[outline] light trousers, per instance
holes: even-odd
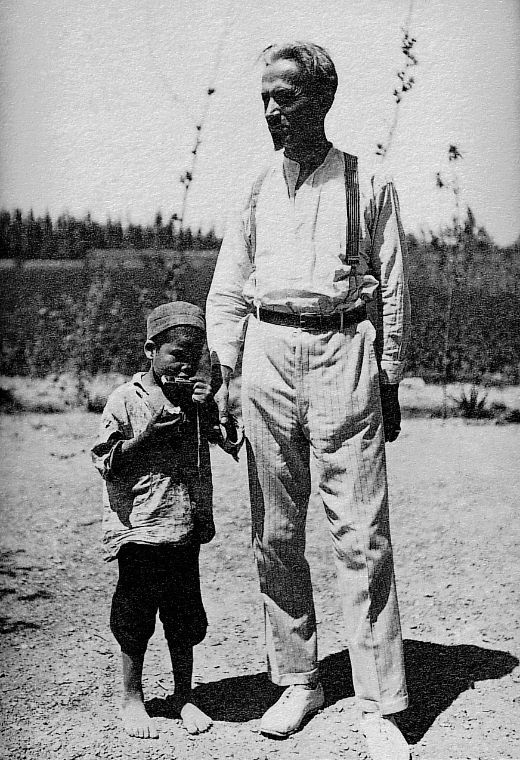
[[[318,676],[316,621],[309,567],[305,557],[305,525],[311,489],[310,455],[315,459],[319,491],[329,523],[343,609],[355,691],[362,710],[391,714],[407,707],[407,699],[400,620],[395,585],[388,512],[387,477],[377,364],[373,346],[375,331],[369,320],[345,327],[343,331],[318,331],[268,324],[250,316],[244,350],[242,377],[242,405],[247,444],[253,542],[265,612],[267,660],[270,678],[279,685],[312,683]]]

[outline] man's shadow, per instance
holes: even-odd
[[[410,705],[408,709],[399,715],[398,722],[408,741],[413,744],[420,740],[436,719],[461,693],[473,687],[476,681],[502,678],[511,672],[520,662],[517,658],[505,651],[486,649],[472,645],[445,645],[406,639],[404,646]],[[282,689],[272,684],[264,673],[234,677],[198,685],[194,691],[194,701],[216,721],[245,722],[260,718],[265,711],[281,695]],[[349,656],[347,650],[325,657],[320,663],[320,673],[325,692],[327,708],[342,699],[354,696]],[[170,718],[175,717],[172,697],[164,699],[155,698],[146,704],[150,715]]]

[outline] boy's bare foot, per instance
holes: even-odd
[[[180,715],[184,726],[190,734],[197,734],[207,731],[213,724],[213,720],[192,703],[186,702],[180,710]]]
[[[131,736],[142,738],[156,739],[159,735],[153,720],[147,713],[141,697],[137,695],[124,695],[121,711],[121,717],[125,731]]]

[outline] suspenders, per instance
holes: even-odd
[[[360,209],[358,171],[358,164],[357,157],[350,154],[344,153],[345,169],[345,187],[347,211],[347,240],[346,263],[352,266],[356,266],[359,262],[359,241]]]
[[[345,170],[344,174],[347,215],[347,221],[346,238],[347,242],[346,263],[354,267],[359,263],[360,208],[359,195],[358,166],[357,157],[348,153],[344,153]],[[256,248],[256,208],[261,188],[270,167],[265,167],[253,184],[250,199],[250,260],[254,263]]]

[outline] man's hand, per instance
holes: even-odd
[[[221,369],[222,384],[215,394],[214,399],[217,405],[219,412],[219,420],[221,424],[226,424],[229,419],[229,384],[232,372],[231,368],[221,364],[220,371]]]
[[[398,397],[398,384],[381,384],[380,388],[384,430],[386,442],[392,442],[396,440],[401,430],[401,412]]]
[[[219,420],[221,424],[227,424],[229,417],[229,386],[223,383],[222,385],[215,395],[215,401],[217,405],[219,412]]]
[[[213,521],[209,521],[196,520],[196,527],[197,537],[200,543],[203,544],[209,543],[215,536],[215,527]]]

